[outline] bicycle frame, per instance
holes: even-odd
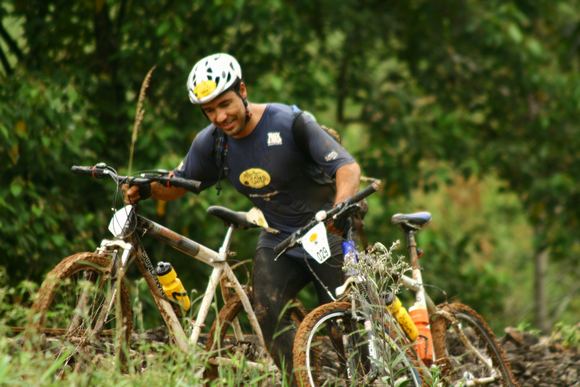
[[[212,271],[189,339],[187,339],[186,334],[171,306],[171,302],[167,300],[146,253],[137,237],[132,233],[128,238],[116,238],[112,240],[104,239],[96,252],[104,253],[112,248],[117,248],[122,251],[121,260],[121,268],[123,272],[131,258],[136,258],[141,274],[145,277],[156,304],[176,344],[182,351],[187,352],[197,344],[222,275],[226,276],[242,303],[252,328],[265,348],[265,344],[261,330],[248,296],[227,261],[232,237],[235,226],[229,225],[221,246],[217,252],[203,245],[173,231],[166,227],[139,215],[137,216],[135,232],[139,232],[140,236],[148,235],[191,257],[212,267]],[[222,288],[222,293],[226,290]]]
[[[428,365],[438,359],[445,358],[446,347],[445,340],[445,321],[451,322],[454,327],[458,322],[453,316],[444,310],[439,310],[425,290],[423,283],[419,262],[420,256],[415,237],[416,232],[421,228],[413,228],[407,226],[403,227],[406,236],[408,252],[412,270],[412,278],[403,275],[401,279],[403,287],[413,292],[415,296],[415,304],[410,308],[426,308],[429,317],[430,329],[429,327],[431,337],[423,344],[429,346],[428,350],[432,355],[430,361],[426,362],[418,356],[417,361],[423,360],[424,364]],[[489,377],[478,378],[475,384],[492,382],[497,380],[497,375],[490,360],[485,358],[469,341],[462,331],[455,328],[459,338],[467,348],[485,364],[491,373]],[[468,382],[466,385],[474,385]]]

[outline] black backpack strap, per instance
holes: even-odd
[[[314,119],[308,117],[309,114],[302,111],[294,111],[294,120],[292,126],[292,133],[296,146],[309,161],[306,167],[306,173],[317,183],[323,185],[334,184],[335,178],[326,174],[322,169],[322,168],[315,163],[309,149],[307,131],[307,119]]]
[[[229,168],[227,167],[226,160],[228,149],[227,141],[227,137],[223,131],[215,126],[213,134],[214,140],[214,156],[216,161],[216,165],[218,169],[218,179],[216,185],[216,189],[219,195],[221,192],[222,187],[221,184],[221,180],[229,174]]]
[[[292,129],[294,140],[300,150],[306,155],[310,155],[308,145],[306,130],[306,120],[310,119],[317,122],[316,118],[309,112],[300,110],[296,105],[292,105],[292,109],[294,117]],[[336,130],[327,127],[319,123],[320,128],[333,138],[339,145],[342,141],[340,134]]]
[[[292,127],[292,134],[295,142],[298,148],[302,153],[310,158],[310,153],[308,145],[306,130],[305,117],[303,111],[294,112],[294,117]]]

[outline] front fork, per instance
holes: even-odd
[[[124,270],[126,267],[130,256],[134,248],[132,244],[128,242],[119,239],[111,240],[104,239],[96,250],[96,254],[111,254],[113,258],[111,269],[111,274],[112,278],[116,278],[117,270]],[[116,264],[119,256],[119,252],[121,252],[120,265]]]
[[[102,240],[100,246],[95,250],[99,254],[104,254],[111,251],[113,252],[113,260],[111,266],[111,271],[110,275],[111,279],[111,283],[115,284],[106,301],[105,307],[101,309],[95,325],[93,328],[93,332],[97,334],[101,331],[113,307],[120,284],[119,281],[123,280],[126,267],[130,256],[133,250],[133,244],[121,240]],[[117,262],[119,249],[121,252],[120,262]]]

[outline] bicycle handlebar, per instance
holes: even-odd
[[[285,239],[274,247],[275,256],[278,257],[288,249],[294,246],[301,237],[313,227],[320,222],[326,221],[332,218],[336,218],[357,203],[379,190],[380,186],[380,181],[373,181],[369,186],[355,194],[351,197],[338,204],[328,211],[319,211],[312,220],[311,220],[303,227],[295,231]]]
[[[192,192],[198,192],[201,185],[201,182],[194,180],[186,179],[178,177],[171,177],[165,174],[157,175],[152,175],[142,174],[139,176],[125,176],[119,175],[111,168],[103,164],[98,164],[94,166],[72,166],[71,171],[78,174],[89,175],[95,178],[111,177],[119,183],[127,183],[131,185],[136,185],[154,182],[158,182],[168,187],[178,187],[186,189]]]

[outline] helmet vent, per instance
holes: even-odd
[[[242,75],[240,66],[236,59],[229,54],[221,53],[208,56],[197,62],[192,69],[188,78],[187,85],[189,92],[190,101],[195,104],[201,104],[212,100],[225,91],[229,89],[241,80]]]

